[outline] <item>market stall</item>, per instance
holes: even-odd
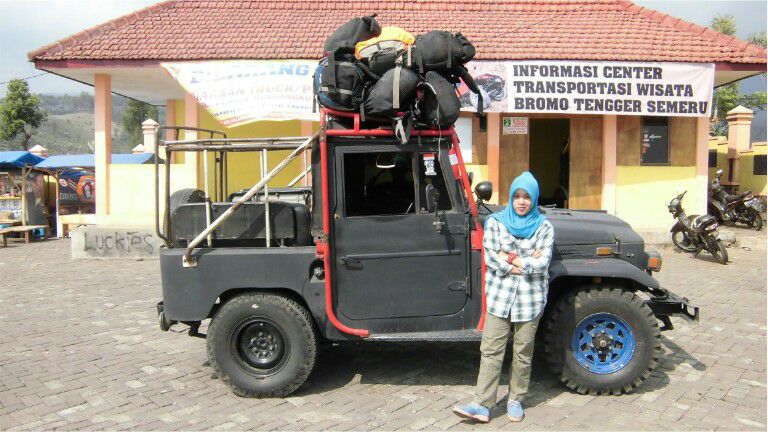
[[[95,159],[93,154],[84,154],[80,155],[61,155],[51,156],[37,164],[37,168],[49,170],[55,178],[55,192],[56,200],[55,204],[56,230],[58,237],[65,237],[71,226],[90,225],[95,223],[96,188],[94,171]],[[143,164],[151,160],[154,154],[146,153],[144,154],[112,154],[112,164]]]
[[[24,236],[27,242],[34,233],[40,236],[47,235],[50,224],[49,218],[50,212],[46,206],[50,203],[46,179],[50,172],[45,169],[33,166],[45,160],[29,152],[23,151],[0,152],[0,236],[5,247],[7,236],[13,233]]]

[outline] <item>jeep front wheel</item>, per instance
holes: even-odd
[[[589,287],[565,295],[557,301],[546,323],[545,332],[547,359],[551,370],[570,388],[580,393],[619,395],[623,392],[631,392],[650,376],[651,371],[656,367],[661,350],[660,333],[657,321],[649,307],[634,293],[619,288],[607,287]]]
[[[218,376],[232,388],[236,395],[246,397],[282,397],[290,394],[303,384],[314,367],[317,351],[317,338],[308,312],[296,302],[285,297],[269,294],[247,294],[232,298],[221,307],[213,319],[207,333],[207,349],[211,365]]]

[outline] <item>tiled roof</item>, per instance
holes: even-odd
[[[396,0],[383,1],[345,0],[211,1],[170,0],[84,31],[29,53],[30,60],[172,60],[321,58],[323,42],[332,31],[350,18],[377,13],[380,24],[401,26],[415,35],[434,29],[462,32],[477,46],[478,60],[578,59],[585,60],[756,63],[766,64],[766,50],[752,44],[652,10],[640,7],[626,0]]]

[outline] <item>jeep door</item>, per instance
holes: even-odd
[[[346,322],[366,320],[367,328],[374,330],[408,331],[420,326],[408,318],[445,316],[459,314],[466,305],[468,296],[468,219],[449,165],[447,150],[437,151],[437,147],[406,145],[378,145],[373,146],[337,146],[335,154],[336,187],[335,195],[336,207],[332,208],[335,245],[335,285],[338,315]],[[425,188],[429,183],[440,192],[436,213],[427,212]],[[391,325],[394,319],[401,325]]]

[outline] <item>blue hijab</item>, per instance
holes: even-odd
[[[524,172],[513,181],[510,187],[510,198],[507,207],[503,210],[497,213],[491,214],[488,218],[493,218],[506,227],[509,233],[515,237],[520,238],[531,238],[541,224],[547,218],[538,211],[539,185],[531,173],[526,171]],[[525,216],[519,216],[515,211],[513,205],[513,200],[514,192],[519,189],[524,189],[531,198],[531,209]]]

